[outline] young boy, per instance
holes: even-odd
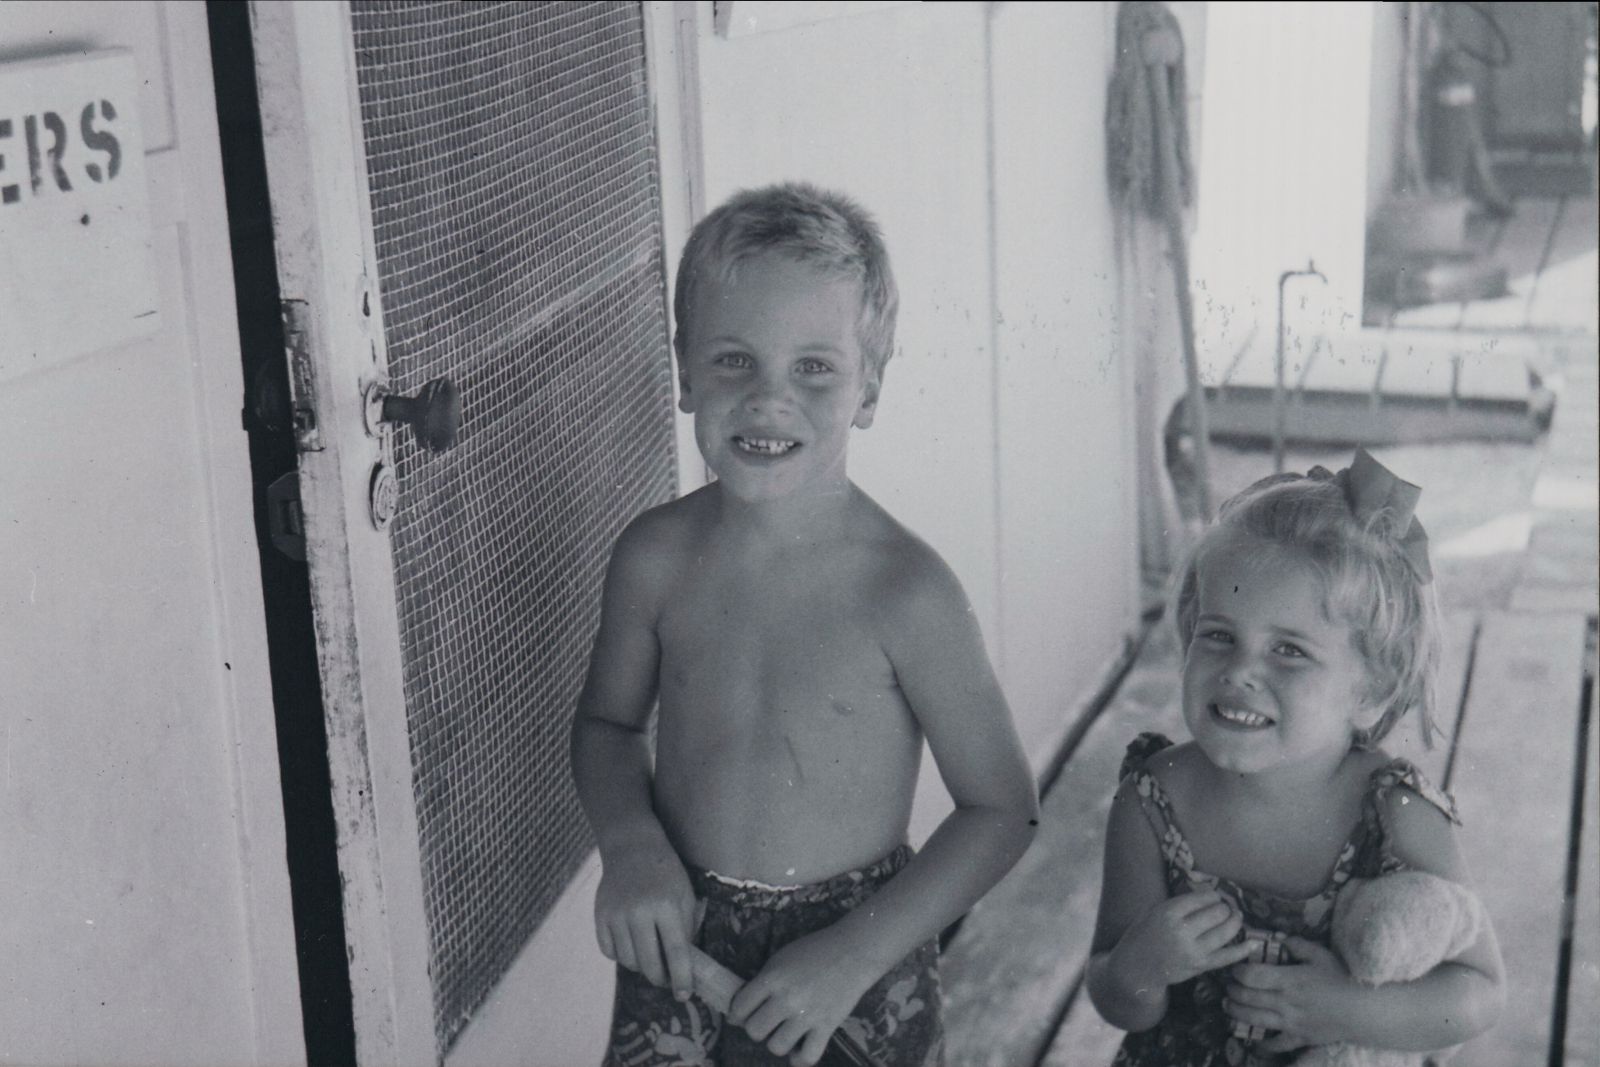
[[[617,540],[606,578],[599,631],[573,729],[573,767],[580,797],[598,839],[604,868],[595,911],[600,950],[620,964],[608,1064],[816,1062],[840,1025],[885,1067],[938,1062],[942,1050],[936,936],[1010,869],[1032,839],[1038,808],[1032,779],[965,595],[944,561],[847,479],[849,430],[871,425],[892,340],[898,297],[875,222],[849,199],[797,183],[740,193],[697,225],[683,253],[675,302],[681,410],[694,415],[696,441],[716,481],[637,517]],[[905,841],[924,737],[957,807],[914,858]],[[747,980],[724,1019],[691,995],[690,941]]]

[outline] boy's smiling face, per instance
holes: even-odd
[[[695,436],[703,456],[727,491],[744,500],[760,501],[839,491],[847,486],[846,457],[850,429],[871,424],[879,389],[879,376],[867,368],[858,335],[862,296],[858,280],[828,274],[773,252],[740,261],[730,278],[708,278],[702,283],[680,366],[680,408],[695,416]]]
[[[1197,569],[1199,592],[1197,623],[1186,653],[1183,680],[1183,712],[1192,735],[1215,767],[1247,775],[1275,768],[1336,762],[1349,749],[1354,730],[1371,726],[1377,712],[1365,702],[1369,673],[1346,622],[1328,617],[1325,585],[1310,561],[1292,549],[1238,536],[1216,545],[1203,555]]]

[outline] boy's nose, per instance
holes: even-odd
[[[776,375],[761,374],[752,383],[745,401],[747,409],[753,412],[766,412],[786,409],[790,401],[788,378]]]

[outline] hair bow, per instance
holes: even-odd
[[[1430,582],[1433,577],[1427,549],[1427,536],[1414,511],[1421,494],[1421,488],[1396,476],[1362,448],[1358,448],[1350,465],[1332,476],[1341,486],[1353,514],[1363,522],[1384,509],[1390,513],[1401,553],[1422,583]],[[1329,476],[1324,469],[1316,468],[1309,475],[1315,477],[1319,471],[1324,479]]]

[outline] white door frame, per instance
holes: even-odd
[[[366,432],[363,391],[388,377],[349,5],[343,0],[255,0],[251,13],[281,296],[301,451],[299,473],[329,753],[358,1062],[365,1064],[438,1063],[426,919],[392,560],[387,536],[369,518],[370,486],[381,443]]]

